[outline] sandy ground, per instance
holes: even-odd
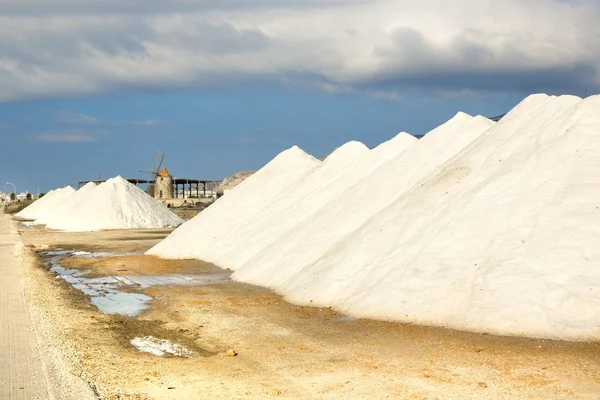
[[[42,245],[87,251],[142,252],[168,234],[168,230],[110,231],[91,233],[63,233],[25,229],[21,232],[24,243],[34,246],[26,257],[29,282],[28,297],[40,311],[35,314],[67,371],[82,378],[101,399],[242,399],[265,398],[318,399],[600,399],[600,343],[575,343],[474,334],[443,329],[347,318],[330,310],[290,305],[268,290],[231,281],[202,286],[155,286],[142,291],[154,299],[149,310],[135,318],[101,314],[87,297],[48,271],[38,250]],[[167,261],[141,255],[136,256],[95,259],[64,259],[62,265],[91,272],[89,276],[190,273],[223,273],[212,265],[197,261]],[[131,338],[152,336],[182,344],[194,352],[188,357],[160,357],[138,351],[130,343]],[[226,355],[233,348],[237,356]]]

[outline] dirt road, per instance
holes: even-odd
[[[45,246],[91,251],[143,253],[169,231],[119,231],[78,234],[26,230],[22,232],[23,240],[40,252],[29,257],[28,272],[31,301],[43,311],[39,318],[64,358],[69,361],[72,371],[83,377],[101,397],[109,399],[240,399],[260,398],[317,399],[600,399],[600,343],[574,343],[483,335],[442,329],[348,318],[331,310],[290,305],[268,290],[231,281],[212,265],[197,261],[167,261],[140,255],[122,257],[86,258],[66,257],[58,262],[65,268],[86,272],[85,278],[118,278],[119,282],[151,276],[203,276],[207,283],[186,286],[160,284],[127,290],[151,297],[148,309],[136,317],[103,314],[89,302],[91,298],[48,270],[49,256],[43,257]],[[184,346],[193,353],[186,357],[160,356],[140,352],[130,340],[150,336]],[[209,277],[221,274],[214,282]],[[234,349],[235,357],[226,353]]]

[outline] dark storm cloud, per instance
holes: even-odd
[[[464,33],[452,39],[446,47],[436,46],[427,40],[422,33],[410,28],[399,28],[392,35],[393,46],[375,50],[375,54],[385,61],[386,68],[377,75],[360,83],[360,87],[369,88],[401,90],[407,88],[429,90],[456,91],[516,91],[526,93],[537,92],[582,94],[600,90],[600,83],[598,79],[598,65],[595,59],[577,61],[570,64],[559,66],[545,66],[536,64],[535,55],[526,53],[510,42],[494,50],[472,39],[473,32]]]

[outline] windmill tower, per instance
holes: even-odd
[[[173,188],[173,179],[166,168],[161,169],[164,159],[164,152],[159,160],[158,151],[156,154],[156,163],[155,168],[148,171],[139,171],[150,174],[150,180],[154,182],[148,185],[148,194],[157,199],[172,199],[174,191]]]
[[[157,174],[155,184],[155,192],[154,197],[161,200],[164,199],[173,199],[173,179],[166,168],[162,168]]]

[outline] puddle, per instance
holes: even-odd
[[[190,350],[183,346],[163,339],[159,339],[152,336],[148,336],[143,338],[137,337],[131,340],[130,343],[140,351],[152,354],[158,356],[163,356],[167,354],[174,356],[183,357],[193,354]]]
[[[27,229],[34,229],[34,223],[30,221],[24,221],[17,224],[21,227]]]
[[[182,286],[194,286],[215,284],[230,280],[230,273],[225,271],[211,274],[184,274],[162,275],[131,275],[109,276],[94,278],[85,278],[91,272],[64,268],[58,263],[66,256],[70,255],[74,257],[103,257],[98,254],[108,254],[122,257],[125,253],[98,253],[76,252],[58,249],[53,251],[46,252],[42,254],[53,256],[48,262],[51,272],[55,273],[57,279],[63,279],[73,287],[90,297],[91,304],[106,315],[118,314],[128,317],[134,317],[150,308],[151,297],[134,291],[142,290],[155,286],[175,285]]]
[[[142,253],[123,253],[101,252],[92,252],[82,251],[68,250],[60,248],[56,248],[55,250],[42,252],[41,254],[47,256],[71,256],[77,258],[104,258],[117,257],[134,256],[144,254]]]
[[[72,253],[72,251],[66,250],[59,248],[56,249],[51,251],[44,252],[41,254],[51,256],[63,255],[67,255]]]
[[[75,251],[70,253],[73,257],[80,258],[100,258],[121,257],[141,255],[143,253],[120,253],[100,252]]]
[[[108,315],[117,314],[123,315],[129,317],[134,317],[151,307],[149,303],[152,299],[151,297],[143,294],[130,293],[114,291],[114,292],[94,297],[91,298],[91,303],[103,313]]]

